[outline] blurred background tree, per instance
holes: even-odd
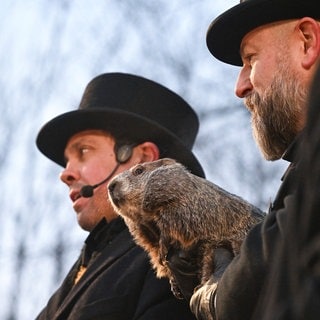
[[[105,0],[88,1],[82,0],[32,0],[2,0],[0,6],[0,111],[0,174],[2,189],[0,193],[0,202],[3,207],[0,217],[0,297],[1,303],[0,318],[6,320],[31,319],[35,317],[58,285],[77,256],[87,234],[78,227],[66,187],[58,179],[61,168],[45,158],[36,148],[34,142],[38,131],[44,123],[59,114],[76,108],[86,85],[96,75],[106,72],[127,72],[141,75],[159,82],[180,94],[190,103],[199,115],[201,126],[198,138],[194,149],[206,172],[207,178],[224,188],[245,198],[265,210],[277,189],[284,166],[282,162],[270,163],[263,160],[252,138],[249,115],[240,100],[234,97],[233,89],[239,68],[225,65],[214,59],[206,48],[205,39],[206,31],[212,19],[224,10],[237,3],[237,0]]]

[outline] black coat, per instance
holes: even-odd
[[[36,319],[40,320],[49,319],[100,320],[152,320],[163,319],[182,320],[195,319],[185,301],[178,300],[172,295],[167,279],[157,279],[154,272],[151,268],[148,257],[144,251],[134,243],[132,237],[120,217],[109,225],[104,221],[100,223],[87,239],[82,254],[70,271],[60,287],[50,299],[47,305]],[[79,281],[74,286],[74,280],[81,264],[87,265],[87,269]]]
[[[271,206],[269,212],[264,221],[256,226],[250,231],[241,248],[239,255],[233,260],[224,273],[218,285],[216,295],[216,315],[219,320],[241,320],[260,319],[254,316],[254,311],[259,303],[263,298],[267,276],[274,256],[277,251],[279,243],[279,238],[283,236],[283,231],[286,224],[287,215],[285,207],[288,200],[295,191],[296,187],[297,172],[295,163],[291,162],[285,174],[282,179],[283,180],[275,200]],[[284,157],[285,160],[292,161],[297,148],[298,142],[294,142]]]
[[[320,116],[319,108],[320,102],[320,67],[318,67],[309,95],[307,123],[302,133],[302,137],[297,156],[299,163],[296,193],[286,202],[286,210],[291,219],[288,219],[284,237],[274,262],[271,267],[271,271],[265,296],[256,312],[256,319],[271,320],[318,320],[320,308],[320,214],[320,198],[319,194],[320,186]]]

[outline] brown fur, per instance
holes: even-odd
[[[158,277],[167,277],[172,280],[170,272],[166,265],[166,255],[171,247],[196,250],[200,276],[204,282],[212,272],[213,248],[222,246],[231,249],[234,254],[238,253],[241,244],[249,229],[258,222],[262,220],[264,215],[260,210],[239,197],[229,193],[212,183],[189,172],[184,166],[169,158],[137,165],[129,170],[117,175],[109,184],[109,195],[115,209],[124,219],[137,244],[147,251]]]

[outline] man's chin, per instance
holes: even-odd
[[[270,161],[275,161],[281,159],[283,154],[285,150],[284,151],[269,149],[271,148],[267,148],[264,146],[259,145],[259,148],[261,153],[265,160]]]
[[[266,138],[261,136],[261,134],[258,134],[257,131],[253,131],[254,138],[255,140],[263,157],[268,161],[275,161],[281,159],[286,150],[289,145],[280,144],[275,141],[274,142],[269,139]]]
[[[80,227],[84,230],[90,232],[93,230],[97,223],[92,221],[93,220],[88,220],[88,219],[84,217],[84,214],[80,212],[81,213],[77,213],[77,220]]]

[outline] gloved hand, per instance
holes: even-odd
[[[202,285],[198,287],[192,296],[190,302],[190,309],[195,315],[198,320],[215,320],[215,300],[217,285],[225,270],[234,257],[233,253],[226,249],[221,247],[214,250],[214,261],[213,259],[214,267],[214,272],[208,281]]]
[[[177,249],[172,247],[169,251],[166,258],[166,262],[167,266],[170,270],[173,276],[173,279],[170,279],[171,289],[176,298],[183,299],[183,298],[189,301],[194,291],[194,288],[200,284],[200,273],[198,264],[197,259],[197,253],[195,249],[186,251],[182,249]]]

